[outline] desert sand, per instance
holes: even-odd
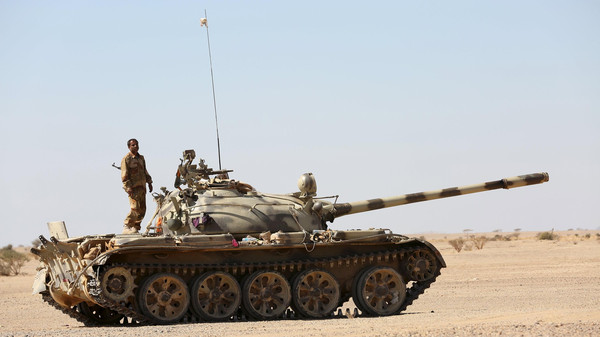
[[[451,238],[466,235],[424,234],[425,238],[439,248],[448,265],[434,284],[416,302],[400,315],[377,318],[345,318],[321,320],[287,320],[267,322],[243,322],[207,323],[161,326],[86,327],[44,303],[39,295],[31,295],[31,286],[38,261],[32,260],[24,267],[21,276],[0,277],[0,336],[132,336],[165,334],[169,336],[329,336],[334,335],[367,336],[600,336],[600,242],[595,231],[584,232],[566,231],[560,233],[560,240],[535,240],[535,233],[521,233],[517,241],[488,241],[482,250],[455,251],[448,242]],[[354,308],[350,301],[345,307]]]

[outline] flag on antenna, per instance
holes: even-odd
[[[207,18],[201,18],[200,22],[201,24],[201,26],[205,26],[206,25],[207,27]]]

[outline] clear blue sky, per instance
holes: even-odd
[[[286,193],[295,191],[297,178],[306,171],[315,173],[320,196],[339,194],[342,202],[463,185],[548,170],[552,181],[539,186],[440,200],[340,218],[333,223],[333,229],[383,227],[401,233],[513,230],[600,228],[600,4],[595,1],[382,1],[370,3],[346,1],[257,2],[241,1],[0,1],[0,208],[2,232],[0,244],[28,244],[40,234],[47,235],[47,221],[65,220],[71,236],[119,232],[129,206],[116,169],[110,167],[127,153],[125,141],[137,137],[156,186],[171,186],[182,151],[191,147],[212,166],[218,166],[206,34],[198,21],[208,11],[219,117],[223,167],[235,170],[232,177],[250,183],[263,192]],[[155,207],[149,197],[149,215]]]

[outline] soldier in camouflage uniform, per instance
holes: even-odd
[[[127,144],[130,151],[122,160],[121,165],[121,174],[123,186],[129,197],[131,209],[125,220],[124,225],[123,234],[137,233],[140,229],[140,225],[146,211],[146,184],[148,184],[149,192],[152,192],[152,179],[147,170],[144,157],[138,153],[139,147],[139,142],[135,139],[130,139]]]

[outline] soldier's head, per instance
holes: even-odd
[[[137,140],[133,138],[127,141],[127,146],[131,153],[136,154],[138,153],[139,148],[139,144]]]

